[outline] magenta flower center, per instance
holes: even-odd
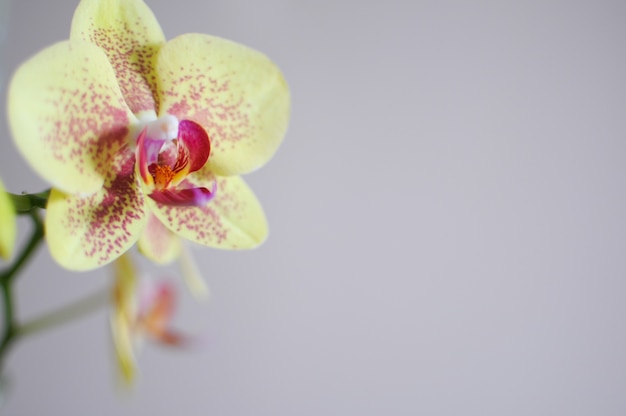
[[[213,198],[216,189],[214,182],[211,191],[204,187],[195,186],[192,182],[186,180],[189,175],[203,168],[210,156],[210,141],[208,135],[200,125],[190,120],[183,120],[179,122],[175,117],[168,115],[146,125],[138,136],[137,141],[136,159],[139,172],[146,189],[150,191],[149,196],[156,201],[165,205],[186,206],[203,206]],[[171,137],[175,133],[175,138]]]
[[[175,174],[171,167],[167,165],[163,165],[151,164],[148,169],[154,179],[155,189],[160,190],[166,189],[172,180],[174,178]]]

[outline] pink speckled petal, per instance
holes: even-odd
[[[14,142],[32,168],[56,188],[68,193],[85,195],[96,192],[102,185],[107,171],[115,154],[125,143],[129,123],[136,120],[124,101],[107,58],[100,49],[89,43],[79,41],[58,43],[42,51],[19,67],[10,83],[8,103],[8,117]]]
[[[154,93],[155,89],[154,66],[154,59],[165,40],[161,27],[148,6],[142,0],[82,0],[76,10],[73,18],[70,39],[79,39],[92,42],[104,50],[115,70],[122,91],[128,105],[135,114],[145,111],[155,111]]]
[[[180,236],[203,245],[226,249],[242,249],[256,247],[264,241],[268,232],[267,223],[262,208],[254,194],[241,178],[235,177],[216,177],[217,188],[214,199],[203,207],[175,207],[158,203],[150,198],[146,200],[155,214],[167,227]],[[211,186],[212,179],[204,169],[196,174],[191,174],[183,184],[189,184],[197,186]]]
[[[112,169],[107,176],[103,188],[93,195],[87,197],[69,196],[53,188],[47,206],[46,225],[46,236],[52,257],[62,266],[74,270],[86,270],[93,269],[113,261],[126,251],[136,242],[145,226],[147,218],[144,196],[140,190],[134,168],[134,154],[130,149],[124,148],[118,154]]]
[[[157,217],[150,213],[146,227],[141,236],[138,242],[138,250],[146,257],[158,264],[166,264],[179,257],[181,250],[181,239],[164,226]]]
[[[204,187],[198,187],[183,189],[171,189],[157,190],[149,194],[149,197],[158,203],[171,206],[188,207],[201,207],[205,205],[214,198],[215,192],[215,182],[212,191]]]
[[[211,141],[211,156],[208,163],[212,171],[224,176],[236,175],[254,170],[267,162],[276,151],[286,132],[289,113],[289,91],[280,71],[269,59],[260,53],[241,45],[220,38],[197,34],[186,34],[171,40],[162,47],[157,58],[159,115],[172,114],[180,120],[188,119],[199,123],[208,134]]]
[[[190,120],[182,120],[179,125],[178,139],[181,143],[188,151],[190,167],[189,172],[195,172],[205,166],[210,154],[210,143],[208,135],[200,125]]]

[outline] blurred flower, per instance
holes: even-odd
[[[46,232],[52,256],[64,267],[77,270],[91,269],[113,261],[137,242],[142,253],[156,262],[165,263],[179,256],[181,247],[179,236],[207,246],[230,249],[255,247],[267,237],[267,225],[263,211],[253,193],[238,175],[257,169],[270,159],[285,135],[289,112],[289,93],[281,73],[267,57],[241,45],[209,35],[185,34],[166,42],[160,26],[149,8],[140,0],[82,0],[75,13],[69,40],[58,43],[42,51],[19,67],[11,82],[9,92],[9,120],[15,144],[34,169],[54,186],[47,205]]]
[[[128,254],[123,254],[114,262],[115,274],[115,282],[113,294],[113,310],[111,318],[112,333],[120,371],[125,381],[130,382],[134,379],[136,368],[135,352],[137,344],[145,337],[161,344],[172,346],[181,346],[188,345],[191,339],[183,336],[170,328],[169,324],[174,311],[175,297],[173,286],[168,281],[152,282],[146,279],[139,281],[135,268]]]
[[[5,191],[2,181],[0,181],[0,257],[6,260],[10,259],[14,250],[16,235],[16,215],[15,208],[9,195]]]

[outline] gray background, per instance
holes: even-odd
[[[176,352],[146,343],[140,355],[141,376],[132,394],[117,388],[106,311],[20,342],[9,357],[6,414],[121,415],[626,415],[626,181],[626,4],[622,1],[363,1],[231,0],[227,1],[149,0],[168,38],[187,32],[206,32],[235,40],[265,52],[284,70],[293,94],[293,113],[286,141],[270,164],[247,178],[265,205],[272,236],[261,249],[245,253],[193,250],[213,291],[211,301],[198,305],[183,288],[177,327],[206,334],[209,343],[203,352]],[[76,0],[14,0],[2,63],[8,73],[38,50],[67,36]],[[59,269],[44,248],[18,284],[20,318],[29,318],[107,285],[109,269],[81,275]],[[4,115],[1,128],[0,175],[11,191],[38,191],[47,186],[22,163],[9,138]]]

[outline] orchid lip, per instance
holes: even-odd
[[[209,157],[211,147],[208,135],[200,125],[190,120],[183,120],[179,122],[174,116],[167,115],[158,119],[147,122],[137,137],[136,159],[138,172],[150,192],[149,196],[156,201],[167,205],[182,206],[203,206],[211,200],[215,192],[202,187],[198,188],[179,189],[178,185],[191,173],[201,169],[206,163]],[[176,127],[176,135],[172,134],[173,125]]]
[[[152,192],[149,196],[157,202],[166,205],[184,207],[190,206],[203,207],[214,198],[217,190],[217,182],[214,180],[211,191],[204,187],[200,187],[184,189],[178,189],[174,190],[166,189]]]

